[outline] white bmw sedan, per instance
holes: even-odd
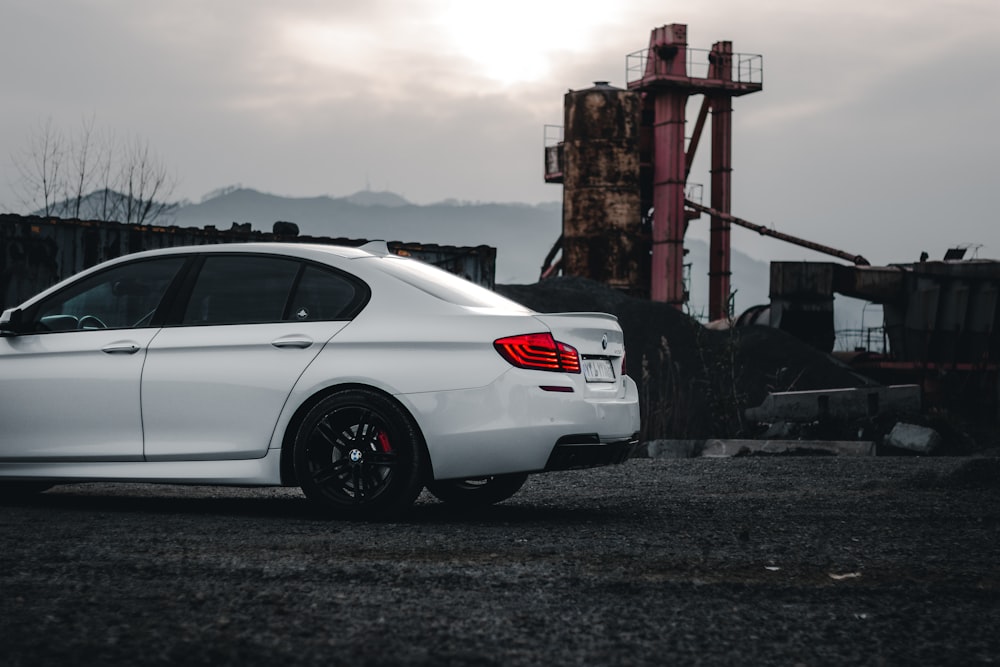
[[[181,247],[140,253],[109,261],[57,284],[0,316],[0,491],[7,494],[36,491],[61,482],[111,481],[239,485],[295,485],[337,517],[377,519],[395,516],[407,509],[425,486],[443,502],[494,504],[515,494],[530,473],[620,463],[628,454],[640,430],[636,384],[625,374],[623,334],[614,316],[593,313],[539,314],[469,282],[421,262],[389,254],[383,242],[359,248],[300,244],[257,244]]]

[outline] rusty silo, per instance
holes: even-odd
[[[606,82],[596,82],[592,88],[567,93],[564,100],[565,108],[562,172],[564,186],[563,217],[562,269],[565,275],[585,276],[638,296],[649,297],[649,233],[643,231],[640,197],[639,154],[638,150],[641,104],[639,94],[611,86]]]

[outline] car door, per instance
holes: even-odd
[[[142,412],[145,436],[144,455],[149,461],[256,458],[266,454],[276,422],[293,385],[326,342],[347,324],[347,318],[366,297],[365,285],[329,269],[285,257],[238,254],[212,255],[206,256],[176,324],[164,328],[150,346],[142,378]]]
[[[186,260],[181,256],[128,262],[84,277],[25,309],[19,334],[0,338],[0,459],[6,461],[126,461],[142,459],[142,429],[139,392],[142,367],[148,347],[157,332],[154,315]]]

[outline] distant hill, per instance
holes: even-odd
[[[281,197],[243,188],[194,204],[182,206],[173,212],[172,217],[178,226],[197,226],[214,225],[228,228],[232,222],[251,223],[255,229],[270,230],[275,221],[289,221],[298,224],[301,234],[465,246],[488,245],[498,248],[497,282],[536,280],[546,253],[559,235],[561,226],[560,206],[544,204],[536,206],[488,203],[415,205],[392,193],[376,193],[364,192],[342,198],[321,197],[305,198]]]
[[[406,206],[410,204],[406,199],[399,195],[388,191],[379,191],[363,190],[343,198],[352,203],[361,206],[384,206],[391,207]]]
[[[412,204],[396,193],[363,191],[343,198],[328,197],[292,198],[273,195],[246,188],[226,188],[196,204],[184,204],[170,213],[176,225],[202,227],[208,225],[227,228],[233,223],[250,223],[254,229],[270,230],[275,221],[289,221],[298,224],[301,234],[466,246],[489,245],[498,249],[496,282],[504,284],[523,284],[537,282],[543,259],[561,232],[562,203],[554,202],[533,205],[510,203],[480,203],[451,200],[429,205]],[[734,250],[732,256],[733,281],[737,313],[751,306],[768,302],[769,265]],[[691,313],[696,316],[707,314],[708,284],[708,245],[700,240],[690,238],[685,244],[689,251],[687,259],[691,264]]]
[[[127,223],[147,223],[160,221],[179,205],[162,201],[150,200],[105,188],[92,192],[77,199],[65,199],[52,203],[48,210],[40,209],[27,213],[34,216],[51,216],[70,219],[91,220],[112,220]]]

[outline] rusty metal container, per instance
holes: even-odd
[[[903,302],[886,311],[886,326],[893,344],[893,354],[896,359],[925,363],[982,365],[1000,363],[1000,311],[997,297],[1000,286],[1000,262],[989,260],[968,260],[964,261],[930,261],[906,265],[907,284]]]
[[[770,290],[771,306],[769,312],[771,326],[782,329],[824,351],[832,351],[835,342],[834,323],[834,284],[836,265],[832,263],[808,262],[772,262],[770,266]]]
[[[563,274],[588,277],[636,296],[647,297],[649,293],[649,234],[642,229],[638,148],[640,124],[641,100],[639,94],[611,86],[606,82],[597,82],[592,88],[568,92],[564,99],[564,140],[562,145],[563,213]]]

